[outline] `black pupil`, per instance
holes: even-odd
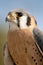
[[[22,12],[15,12],[17,13],[20,18],[23,14]]]

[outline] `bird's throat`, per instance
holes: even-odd
[[[19,29],[15,23],[9,23],[9,30],[14,31]]]

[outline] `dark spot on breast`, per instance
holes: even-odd
[[[25,48],[25,53],[27,53],[27,48]]]
[[[42,59],[40,59],[40,62],[42,62]]]
[[[34,63],[36,60],[37,59],[34,59]]]
[[[15,62],[14,65],[16,65]]]
[[[34,58],[32,55],[32,60]]]
[[[37,62],[34,64],[37,65]]]

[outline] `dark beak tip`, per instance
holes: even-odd
[[[8,21],[7,16],[5,20],[7,22]]]

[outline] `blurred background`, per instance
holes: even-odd
[[[43,0],[0,0],[0,65],[4,65],[3,62],[3,47],[6,41],[7,41],[7,37],[8,27],[9,27],[8,23],[5,22],[5,19],[9,11],[11,11],[15,9],[20,8],[24,9],[28,11],[34,16],[37,21],[38,25],[41,31],[42,30],[43,32]]]

